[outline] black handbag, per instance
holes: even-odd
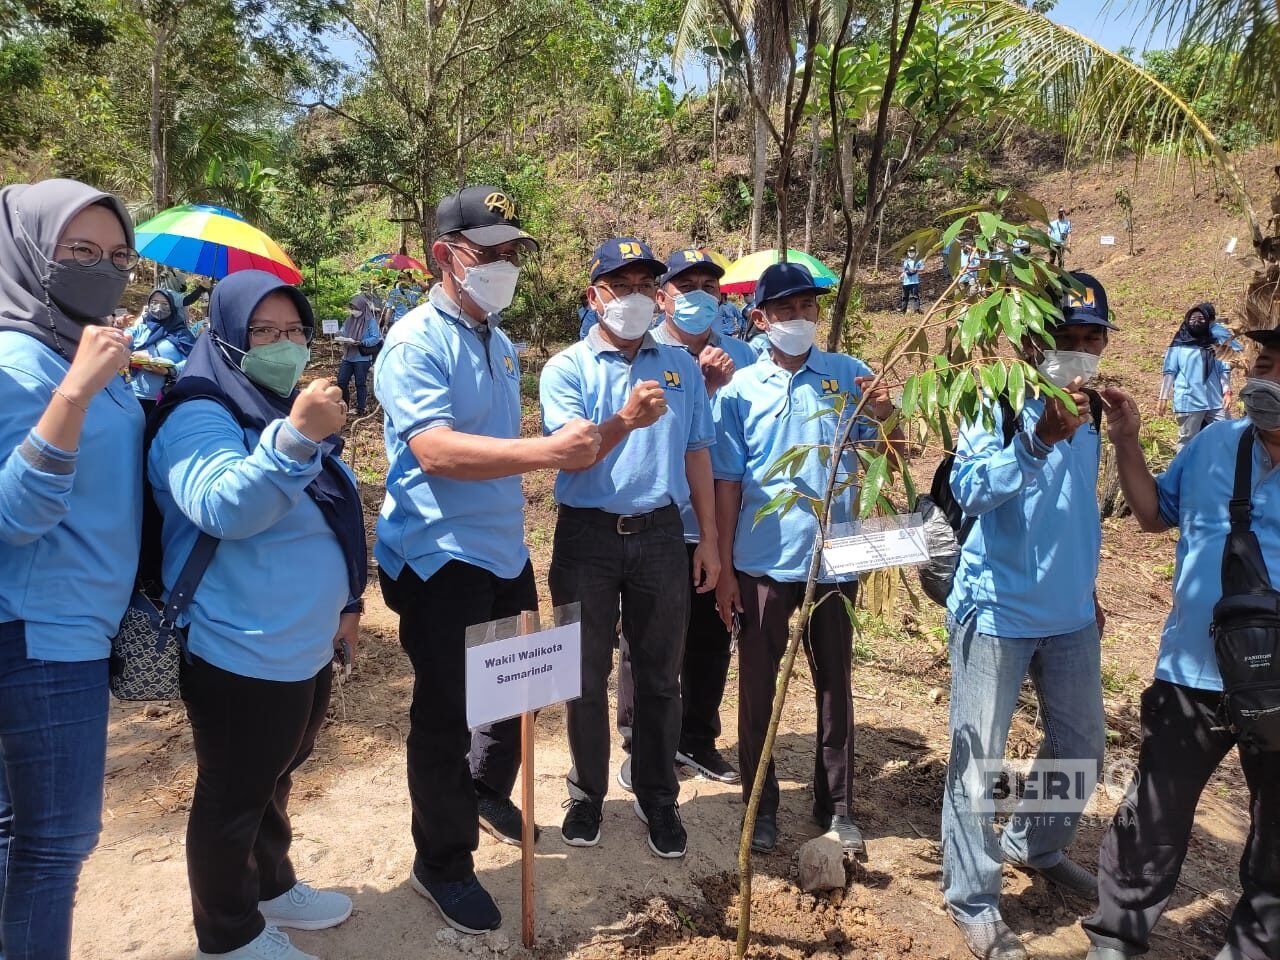
[[[1274,591],[1257,538],[1251,528],[1251,491],[1254,430],[1252,424],[1244,430],[1238,446],[1233,494],[1230,503],[1230,527],[1222,562],[1222,596],[1213,609],[1211,632],[1224,689],[1219,720],[1235,734],[1241,746],[1261,751],[1280,751],[1280,592]]]
[[[166,602],[162,602],[140,583],[136,586],[117,633],[112,639],[109,666],[109,685],[113,696],[124,701],[174,700],[180,698],[179,681],[180,661],[188,657],[184,636],[176,623],[190,602],[195,590],[211,562],[219,539],[201,532]]]

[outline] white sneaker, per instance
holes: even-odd
[[[289,890],[272,900],[259,902],[259,909],[268,924],[278,927],[308,930],[318,930],[333,927],[345,921],[352,913],[352,900],[339,892],[316,890],[300,880]]]
[[[287,935],[275,927],[269,925],[253,941],[237,949],[227,953],[210,954],[199,950],[195,953],[196,960],[321,960],[317,957],[303,952],[292,945]]]

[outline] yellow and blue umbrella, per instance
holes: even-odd
[[[732,264],[721,279],[720,287],[723,292],[744,294],[754,292],[758,278],[765,268],[780,261],[776,248],[754,252],[739,259]],[[816,287],[830,287],[839,283],[836,274],[814,257],[802,251],[787,249],[787,261],[805,267],[813,277]]]
[[[289,256],[275,241],[232,211],[214,205],[188,204],[166,210],[135,228],[136,245],[140,255],[156,262],[197,275],[219,279],[231,273],[248,269],[265,270],[292,284],[300,284],[303,278]]]

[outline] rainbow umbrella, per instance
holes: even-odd
[[[292,284],[301,284],[303,277],[287,254],[276,242],[232,211],[212,205],[188,204],[166,210],[135,228],[136,245],[140,255],[156,262],[197,275],[219,279],[239,270],[254,269],[267,271]]]
[[[428,267],[415,258],[402,253],[382,253],[374,256],[365,261],[359,269],[364,270],[387,270],[399,272],[406,270],[417,272],[429,278],[434,277]]]
[[[754,292],[758,278],[765,268],[779,262],[778,252],[775,248],[746,255],[734,262],[721,280],[720,287],[723,292],[743,294]],[[787,249],[787,261],[806,268],[813,277],[816,286],[829,287],[837,284],[838,276],[813,256],[798,250]]]

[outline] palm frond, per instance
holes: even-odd
[[[1258,219],[1242,180],[1230,158],[1207,125],[1186,102],[1135,63],[1083,35],[1009,0],[951,0],[951,10],[967,19],[976,37],[994,33],[1014,35],[1018,41],[1008,52],[1007,66],[1011,75],[1039,90],[1044,119],[1067,135],[1070,149],[1078,155],[1087,151],[1095,158],[1108,158],[1124,147],[1139,155],[1157,146],[1171,156],[1206,156],[1228,182],[1236,200],[1245,209],[1255,247],[1260,247],[1263,238]]]

